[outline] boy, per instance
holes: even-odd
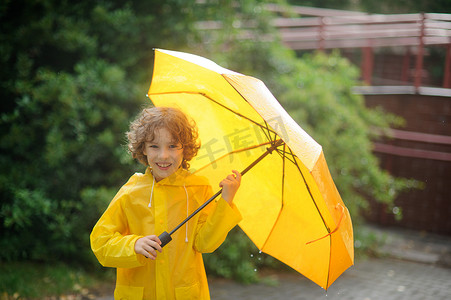
[[[119,191],[95,226],[91,234],[91,247],[102,266],[117,267],[115,299],[210,299],[208,286],[201,253],[212,252],[220,246],[229,232],[241,219],[241,215],[233,203],[233,198],[239,187],[241,179],[240,172],[234,171],[218,184],[223,188],[222,196],[215,202],[210,203],[207,207],[185,224],[185,230],[180,229],[172,235],[172,241],[162,249],[158,238],[158,234],[172,229],[204,202],[212,196],[212,190],[206,178],[194,175],[189,172],[189,162],[197,153],[200,146],[197,142],[197,128],[180,110],[172,108],[154,107],[143,111],[131,125],[128,133],[129,149],[133,157],[148,167],[145,174],[134,174]]]

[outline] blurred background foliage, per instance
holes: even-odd
[[[1,97],[0,134],[0,261],[63,262],[80,264],[86,267],[97,265],[89,247],[89,232],[116,192],[132,173],[144,169],[129,157],[125,147],[125,133],[129,123],[142,107],[151,103],[145,96],[152,73],[153,47],[190,52],[207,57],[227,68],[262,79],[280,102],[300,125],[322,145],[333,177],[345,202],[350,209],[356,229],[361,221],[360,212],[367,207],[366,196],[390,204],[400,191],[416,185],[414,181],[392,177],[380,168],[371,150],[371,142],[375,137],[372,129],[401,125],[400,119],[380,111],[366,109],[362,97],[351,92],[352,87],[359,84],[359,70],[337,53],[310,53],[299,57],[281,44],[276,31],[270,25],[271,15],[263,7],[267,2],[285,4],[284,0],[200,1],[191,0],[143,1],[97,1],[7,0],[0,3],[0,21],[2,25],[0,36],[0,93]],[[256,279],[255,268],[278,265],[270,258],[248,259],[259,252],[240,230],[235,229],[220,249],[211,255],[206,255],[206,265],[210,273],[249,282]],[[343,1],[341,7],[334,1],[313,1],[288,1],[294,4],[324,7],[328,2],[336,8],[347,8],[351,2],[370,5],[373,1]],[[202,30],[196,25],[198,20],[222,22],[220,30]],[[389,5],[394,1],[381,1]]]

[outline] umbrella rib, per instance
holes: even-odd
[[[302,173],[301,169],[296,161],[294,159],[294,163],[302,177],[305,185],[310,196],[318,212],[329,234],[330,232],[330,230],[325,221],[315,201],[309,186],[308,185],[303,173]],[[293,156],[294,158],[294,154],[293,154],[291,149],[289,148],[288,148],[291,153]]]
[[[231,112],[245,119],[262,128],[264,128],[264,126],[253,120],[237,112],[218,102],[204,93],[199,93],[214,103]],[[272,130],[266,125],[266,130],[267,130],[277,135],[277,133]],[[243,99],[245,99],[244,96]],[[266,124],[266,121],[265,122]],[[275,142],[275,139],[274,140]]]
[[[286,143],[284,143],[283,148],[283,155],[282,160],[283,158],[282,169],[282,187],[281,204],[281,209],[283,209],[284,204],[284,200],[285,182],[285,173],[286,157],[286,153],[285,149],[286,147]]]
[[[297,157],[291,150],[288,146],[288,149],[290,149],[290,153],[286,152],[285,147],[284,148],[283,150],[279,149],[276,149],[277,153],[281,156],[283,156],[287,159],[294,164],[296,164],[295,158]],[[287,155],[288,154],[290,155]]]
[[[270,232],[267,236],[267,237],[260,250],[263,251],[269,239],[272,234],[279,219],[284,206],[284,193],[285,173],[285,157],[286,159],[285,153],[288,153],[285,151],[286,143],[283,143],[284,150],[281,152],[283,153],[282,158],[282,188],[281,203],[281,207],[279,211],[278,215],[272,227]],[[280,154],[279,150],[275,150],[279,153]]]
[[[273,140],[271,139],[270,130],[268,124],[266,121],[267,120],[264,120],[265,126],[262,126],[261,128],[264,134],[268,140]]]
[[[276,143],[278,139],[278,136],[276,132],[275,132],[271,129],[266,121],[267,120],[263,120],[265,124],[265,126],[260,126],[261,130],[262,130],[264,135],[266,136],[267,140],[271,141],[272,143]],[[271,137],[271,133],[274,133],[274,138]],[[279,153],[280,153],[280,150],[278,149],[275,150]]]
[[[330,230],[325,221],[315,201],[314,200],[313,196],[304,176],[298,164],[295,159],[295,156],[290,148],[288,148],[293,158],[293,162],[297,168],[301,175],[303,179],[308,192],[318,212],[318,213],[322,220],[328,232],[330,234]],[[329,265],[327,279],[326,287],[328,287],[330,278],[330,271],[331,255],[331,251],[329,254]],[[330,244],[330,250],[332,247],[332,239],[329,240]],[[285,153],[286,153],[284,148],[283,158],[284,157],[285,159]]]
[[[183,93],[188,94],[196,94],[201,95],[208,99],[214,103],[242,118],[247,120],[256,125],[264,129],[265,129],[265,126],[264,126],[249,118],[237,112],[218,102],[212,98],[210,97],[205,93],[200,92],[180,91],[176,91],[172,92],[168,92],[156,93],[148,94],[149,97],[153,95],[160,95],[175,94],[179,94]],[[278,134],[276,132],[272,130],[266,125],[266,129],[276,135]]]
[[[294,164],[296,164],[295,159],[295,157],[298,157],[292,153],[289,154],[291,154],[291,158],[288,156],[285,155],[289,153],[284,150],[279,150],[278,148],[277,153],[278,151],[279,155],[283,156],[287,159]]]
[[[217,162],[226,157],[232,154],[234,154],[250,150],[258,148],[266,145],[270,145],[275,144],[271,141],[270,141],[268,142],[267,142],[251,146],[244,148],[239,149],[229,152],[218,158],[208,164],[205,165],[201,168],[196,170],[194,173],[198,172]]]
[[[332,251],[329,251],[329,261],[328,265],[329,263],[327,278],[326,289],[326,291],[329,286],[330,276],[331,267],[332,255]],[[329,249],[332,249],[332,238],[330,238],[329,241]]]
[[[279,211],[278,215],[269,234],[268,233],[268,238],[266,239],[261,248],[262,252],[263,251],[269,239],[269,238],[274,230],[275,226],[277,223],[279,219],[284,206],[284,201],[285,181],[285,175],[286,161],[287,159],[292,162],[296,165],[296,162],[293,161],[289,158],[288,158],[287,154],[289,154],[286,150],[287,146],[285,142],[283,145],[283,150],[278,149],[276,150],[281,157],[282,159],[282,180],[281,203],[281,207]],[[288,146],[288,150],[289,148],[291,153],[290,153],[294,160],[294,154],[292,153],[290,148]],[[304,181],[305,183],[305,178]]]

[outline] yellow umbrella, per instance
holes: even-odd
[[[354,261],[353,233],[350,215],[341,198],[330,175],[321,147],[287,114],[261,80],[225,69],[205,58],[187,53],[156,49],[153,76],[148,95],[156,106],[178,107],[197,122],[202,146],[197,157],[190,162],[195,173],[207,177],[214,187],[233,169],[242,170],[249,173],[243,180],[234,201],[244,218],[239,225],[260,250],[280,260],[322,287],[326,290]]]

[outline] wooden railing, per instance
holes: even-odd
[[[283,42],[294,50],[371,47],[408,46],[433,45],[448,45],[451,41],[451,14],[436,14],[432,13],[422,14],[398,14],[388,15],[359,13],[343,11],[337,11],[335,15],[329,13],[325,16],[307,16],[302,13],[303,9],[292,10],[300,14],[298,17],[280,17],[273,20],[273,24],[279,29]],[[273,5],[266,8],[274,12],[282,12],[282,8]],[[322,10],[318,9],[310,12],[320,14]]]
[[[446,52],[443,83],[443,88],[451,88],[451,14],[422,13],[418,14],[397,14],[387,15],[312,8],[295,6],[290,8],[291,17],[279,17],[273,20],[273,24],[279,29],[282,40],[287,46],[295,50],[301,50],[347,48],[362,48],[362,78],[371,85],[371,79],[373,59],[373,48],[386,47],[416,47],[416,55],[414,81],[414,87],[418,90],[421,84],[425,47],[432,46],[446,46]],[[275,5],[267,5],[266,9],[275,13],[286,14],[288,9]]]
[[[383,47],[407,47],[406,61],[410,59],[411,47],[415,56],[415,68],[413,78],[413,86],[418,91],[422,83],[423,64],[425,47],[436,46],[446,47],[446,56],[444,69],[443,88],[451,88],[451,14],[422,13],[412,14],[393,14],[389,15],[377,14],[370,14],[359,12],[298,6],[292,6],[286,7],[273,4],[268,4],[264,7],[276,15],[272,22],[279,31],[282,42],[290,48],[296,50],[320,50],[340,48],[362,48],[362,78],[367,84],[371,85],[374,58],[373,49]],[[207,30],[213,30],[221,28],[221,23],[213,21],[198,22],[197,27]],[[267,37],[255,36],[250,32],[241,37],[253,39]],[[408,71],[403,69],[400,81],[406,81]],[[241,27],[250,28],[253,24],[240,24]]]

